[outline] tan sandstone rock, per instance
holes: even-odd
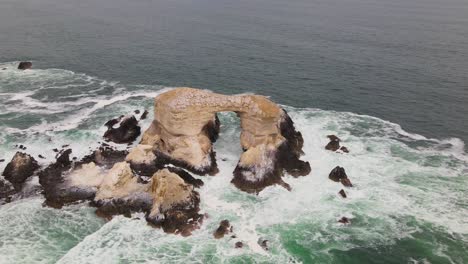
[[[115,164],[103,178],[103,179],[96,194],[96,200],[120,198],[126,197],[139,192],[144,192],[148,189],[148,185],[138,183],[138,179],[134,176],[129,164],[126,162],[121,162]]]
[[[307,175],[310,171],[310,165],[299,160],[302,150],[302,135],[294,129],[293,123],[285,111],[279,106],[263,96],[257,95],[223,95],[204,90],[189,88],[177,88],[159,95],[155,99],[154,119],[150,127],[144,134],[140,144],[152,145],[158,161],[164,163],[171,163],[177,166],[183,167],[197,174],[213,174],[217,173],[216,162],[212,142],[219,130],[219,122],[217,122],[216,113],[226,111],[235,112],[240,118],[242,131],[240,141],[241,146],[245,150],[234,173],[233,183],[242,190],[250,192],[258,192],[268,185],[277,184],[288,186],[280,179],[284,169],[294,176]]]

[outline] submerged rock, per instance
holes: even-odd
[[[343,217],[337,221],[340,223],[345,224],[350,224],[350,222],[349,218],[345,217]]]
[[[260,245],[264,250],[268,251],[269,249],[268,244],[268,240],[262,239],[261,238],[257,241],[258,245]]]
[[[219,227],[217,229],[213,234],[216,239],[218,239],[222,238],[226,235],[230,233],[230,228],[231,226],[228,220],[222,220],[220,223]]]
[[[347,147],[343,146],[340,148],[341,151],[345,153],[349,153],[349,151]]]
[[[12,159],[7,165],[2,175],[10,182],[11,182],[16,190],[20,190],[22,186],[26,179],[33,175],[35,171],[40,167],[37,162],[33,157],[28,154],[20,152],[16,152],[16,153]]]
[[[25,62],[20,62],[18,66],[18,69],[22,70],[26,70],[32,68],[32,64],[31,62],[23,61]]]
[[[344,186],[348,187],[352,187],[353,186],[351,182],[346,173],[344,168],[337,166],[331,171],[329,175],[329,179],[336,182],[341,182]]]
[[[107,122],[105,125],[108,128],[104,135],[104,138],[109,141],[116,143],[130,143],[134,141],[141,133],[141,129],[138,125],[137,119],[133,115],[131,116],[125,117],[117,119],[113,119]],[[117,128],[113,128],[116,124],[120,124]]]
[[[243,243],[239,241],[235,243],[235,248],[243,248]]]

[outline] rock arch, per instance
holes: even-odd
[[[217,138],[219,131],[219,121],[217,117],[217,112],[230,111],[235,112],[240,117],[241,129],[240,144],[244,150],[234,171],[233,184],[243,191],[258,193],[269,185],[280,184],[289,190],[289,185],[281,179],[284,171],[296,177],[309,174],[310,166],[308,162],[301,161],[299,158],[302,153],[303,139],[301,133],[295,130],[293,122],[284,109],[263,96],[257,95],[226,95],[214,93],[210,91],[190,88],[177,88],[159,95],[155,98],[154,119],[151,125],[144,133],[140,144],[127,156],[127,160],[135,170],[145,171],[150,167],[159,168],[166,164],[172,164],[187,169],[192,172],[200,175],[209,174],[214,175],[218,171],[213,147],[213,143]]]

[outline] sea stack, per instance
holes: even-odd
[[[240,143],[244,151],[234,172],[233,184],[240,189],[247,192],[258,193],[266,187],[276,184],[290,188],[281,178],[285,170],[294,177],[308,175],[310,171],[310,164],[299,159],[302,152],[303,141],[301,133],[295,130],[292,120],[282,108],[265,97],[258,95],[223,95],[204,90],[189,88],[177,88],[159,95],[155,99],[154,119],[149,129],[144,133],[140,144],[151,146],[152,152],[156,157],[155,163],[169,163],[186,169],[200,175],[208,174],[212,175],[217,173],[217,165],[212,144],[217,138],[219,131],[219,122],[216,113],[226,111],[235,112],[240,118],[242,131],[240,139]],[[135,163],[141,163],[142,158]]]

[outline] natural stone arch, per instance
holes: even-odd
[[[288,185],[282,181],[283,169],[294,176],[307,175],[310,171],[310,163],[299,160],[302,150],[303,141],[301,133],[296,131],[292,121],[286,111],[262,95],[225,95],[214,93],[210,91],[190,88],[177,88],[155,97],[154,119],[150,127],[143,135],[139,148],[136,148],[134,155],[127,159],[135,168],[141,168],[150,164],[149,160],[156,159],[155,164],[165,164],[170,163],[187,169],[197,174],[217,174],[217,166],[212,144],[217,138],[219,130],[219,121],[216,116],[217,112],[231,111],[236,113],[240,117],[241,131],[240,142],[244,151],[234,172],[232,183],[242,190],[249,192],[258,192],[270,185],[279,184],[289,189]]]

